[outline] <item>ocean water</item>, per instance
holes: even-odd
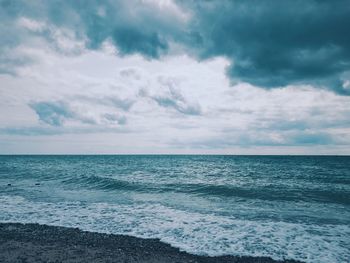
[[[228,255],[269,256],[275,259],[291,258],[309,262],[350,262],[350,157],[312,156],[157,156],[148,155],[142,156],[102,156],[0,156],[0,222],[31,222],[80,228],[86,230],[109,233],[124,234],[147,238],[160,238],[161,240],[188,252],[205,255]]]

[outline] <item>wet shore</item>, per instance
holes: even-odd
[[[0,262],[25,262],[29,263],[36,262],[148,262],[156,263],[164,262],[168,263],[177,262],[201,262],[205,263],[220,262],[251,263],[255,262],[260,263],[275,263],[277,262],[294,263],[298,262],[293,260],[277,261],[270,258],[262,257],[245,257],[227,256],[213,257],[193,255],[182,251],[156,239],[145,239],[122,235],[105,234],[82,231],[78,229],[34,224],[0,223]]]

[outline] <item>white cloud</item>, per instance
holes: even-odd
[[[271,153],[349,153],[346,146],[350,144],[349,97],[337,95],[329,91],[316,89],[309,86],[292,86],[282,89],[265,90],[246,84],[240,84],[230,87],[225,71],[230,62],[222,58],[199,62],[192,58],[184,55],[170,56],[157,60],[148,60],[138,55],[126,56],[118,56],[118,51],[106,41],[101,50],[83,50],[78,54],[63,55],[61,50],[55,49],[44,41],[40,41],[30,44],[19,46],[18,51],[32,58],[35,63],[17,68],[16,75],[0,75],[0,88],[1,132],[0,137],[1,153],[16,152],[101,153]],[[60,117],[55,115],[45,123],[31,105],[42,102],[49,103],[63,102],[69,108],[70,113]],[[27,27],[36,28],[26,20]]]

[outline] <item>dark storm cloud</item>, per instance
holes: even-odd
[[[262,87],[270,88],[295,84],[308,84],[327,87],[338,93],[350,95],[350,90],[343,87],[343,77],[349,79],[349,75],[345,76],[350,69],[350,5],[348,0],[325,1],[321,0],[303,1],[269,0],[265,1],[255,0],[246,1],[236,0],[214,0],[210,1],[178,1],[183,5],[192,10],[194,14],[190,27],[191,33],[197,41],[192,42],[195,50],[203,59],[222,55],[230,59],[232,63],[227,72],[233,81],[243,81]]]
[[[157,58],[168,50],[168,40],[176,37],[178,29],[178,21],[170,14],[162,14],[158,11],[154,10],[154,6],[145,4],[140,1],[111,1],[107,0],[93,1],[85,1],[79,0],[75,1],[63,0],[46,1],[40,0],[27,1],[23,0],[0,0],[1,16],[1,20],[7,23],[7,27],[1,27],[2,32],[8,31],[8,28],[14,28],[16,19],[23,17],[27,17],[35,20],[44,21],[56,26],[70,29],[75,33],[77,38],[86,39],[87,48],[94,49],[98,49],[105,40],[110,39],[118,48],[121,54],[127,54],[138,53],[150,58]],[[21,37],[12,32],[11,34],[6,34],[6,42],[11,43],[8,45],[15,45],[21,41]],[[42,32],[43,37],[50,39],[49,31]],[[15,28],[18,32],[23,29]]]
[[[168,50],[168,45],[166,41],[161,39],[159,35],[155,32],[145,33],[139,31],[133,28],[123,28],[114,30],[113,35],[112,34],[113,39],[116,43],[122,53],[126,54],[135,53],[140,53],[150,57],[157,58],[161,52],[162,53]]]
[[[5,64],[4,54],[8,53],[8,49],[22,43],[29,34],[15,24],[21,16],[45,22],[58,27],[71,29],[77,38],[86,40],[86,47],[90,49],[98,49],[104,41],[109,40],[116,45],[121,55],[138,53],[148,58],[158,58],[169,51],[170,43],[176,42],[184,47],[185,51],[201,59],[223,56],[232,61],[227,73],[233,82],[247,82],[260,87],[271,88],[295,84],[306,84],[330,89],[339,94],[350,95],[350,88],[345,83],[350,77],[350,5],[348,0],[336,0],[332,1],[320,0],[268,0],[264,1],[254,0],[210,0],[204,1],[178,0],[177,4],[192,17],[186,22],[174,15],[143,1],[115,1],[103,0],[81,1],[55,0],[51,1],[35,0],[31,1],[19,0],[0,0],[1,33],[0,64]],[[2,66],[0,70],[4,73],[11,72],[6,68],[17,65]],[[50,33],[45,31],[42,35],[50,40]]]

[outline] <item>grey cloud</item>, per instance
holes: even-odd
[[[32,58],[26,57],[19,57],[14,54],[10,53],[12,52],[8,50],[2,50],[1,46],[0,49],[0,74],[7,74],[9,75],[16,76],[17,74],[15,69],[20,66],[27,65],[33,62]]]
[[[128,68],[120,70],[119,74],[123,77],[128,78],[134,79],[136,80],[140,80],[141,78],[140,74],[139,73],[136,69],[132,68]]]
[[[277,131],[284,131],[297,130],[302,131],[312,127],[314,127],[319,123],[315,124],[312,120],[308,119],[294,120],[289,120],[281,118],[275,119],[264,118],[260,118],[250,125],[250,128],[256,130]]]
[[[123,109],[125,111],[129,111],[129,110],[135,102],[135,101],[128,99],[122,99],[114,96],[114,97],[105,98],[104,100],[102,97],[102,101],[107,103],[107,104],[109,103],[115,107]]]
[[[66,134],[79,134],[102,133],[129,133],[130,130],[122,126],[116,127],[110,128],[112,127],[95,127],[97,126],[85,128],[79,127],[72,128],[58,127],[44,126],[46,127],[40,126],[30,126],[28,127],[12,127],[0,128],[0,134],[15,136],[48,136]]]
[[[126,124],[127,120],[124,115],[109,113],[101,114],[103,115],[96,118],[89,116],[75,110],[70,106],[68,102],[58,101],[52,101],[47,102],[43,101],[44,102],[33,102],[28,105],[34,110],[38,117],[40,121],[51,126],[62,127],[66,121],[70,120],[79,122],[84,124],[95,125],[99,124],[101,121],[105,124],[117,124],[122,125]]]
[[[194,12],[193,19],[188,31],[196,35],[197,41],[192,40],[192,44],[196,53],[203,58],[210,58],[214,56],[224,56],[231,60],[232,64],[228,69],[228,73],[233,81],[243,81],[262,87],[270,88],[284,86],[292,84],[309,84],[322,87],[326,87],[340,94],[350,95],[350,90],[343,86],[344,77],[350,69],[350,36],[349,32],[350,16],[350,6],[347,0],[328,1],[318,0],[307,1],[299,0],[295,1],[275,0],[260,1],[256,0],[248,1],[232,0],[214,0],[210,1],[177,1]]]
[[[72,30],[77,38],[83,39],[87,39],[86,47],[92,49],[98,49],[105,40],[110,39],[117,45],[121,54],[126,54],[139,53],[150,58],[158,58],[160,55],[168,50],[168,41],[176,36],[180,30],[181,21],[171,14],[162,14],[158,12],[149,4],[139,1],[125,1],[93,0],[88,2],[84,1],[71,1],[67,0],[55,1],[51,1],[37,0],[33,1],[17,0],[0,0],[2,20],[6,20],[14,28],[14,22],[21,16],[28,17],[37,20],[46,21],[58,27],[68,28]],[[7,40],[13,42],[20,42],[18,36],[13,36]],[[42,32],[42,36],[50,38],[50,35],[46,32]]]
[[[153,99],[161,106],[167,108],[172,108],[181,113],[188,115],[200,115],[201,113],[200,108],[196,105],[187,105],[186,102],[183,101],[173,97],[154,97]]]
[[[23,16],[42,21],[47,21],[55,26],[72,29],[77,39],[86,40],[86,48],[98,49],[105,40],[111,40],[118,48],[121,55],[138,53],[148,58],[158,58],[169,51],[169,47],[172,41],[183,45],[185,51],[201,59],[223,56],[232,61],[227,73],[233,82],[241,81],[267,88],[281,87],[293,84],[307,84],[330,89],[339,94],[350,95],[350,89],[344,85],[350,74],[350,36],[348,26],[350,22],[350,6],[348,0],[338,0],[334,1],[318,0],[303,1],[269,0],[264,1],[218,0],[198,1],[177,0],[178,5],[193,16],[187,24],[172,14],[156,10],[149,4],[139,1],[116,1],[100,0],[84,1],[0,0],[1,34],[0,63],[7,49],[24,42],[28,34],[15,25],[16,20]],[[168,101],[162,101],[162,105],[173,104]],[[51,39],[44,31],[42,36]],[[5,66],[4,72],[10,72],[5,68],[16,65]]]
[[[350,125],[350,121],[349,117],[350,112],[346,111],[338,111],[337,114],[330,114],[329,109],[322,109],[313,108],[310,112],[306,113],[302,116],[297,119],[290,120],[284,116],[281,116],[273,118],[257,118],[254,122],[250,124],[249,128],[255,130],[276,131],[278,132],[291,131],[322,130],[326,129],[341,128],[348,128]],[[319,111],[317,114],[313,113],[315,111]]]
[[[175,85],[174,81],[170,80],[160,79],[160,83],[162,84],[164,88],[167,92],[167,94],[163,95],[151,96],[151,97],[158,105],[162,107],[175,109],[176,111],[186,115],[201,115],[201,109],[199,104],[189,102],[181,93],[175,86]]]
[[[103,115],[104,119],[109,123],[109,122],[113,123],[117,123],[121,125],[122,125],[126,124],[127,120],[125,116],[119,116],[115,114],[110,114],[108,113]]]
[[[12,1],[8,1],[0,0],[0,35],[1,33],[0,42],[0,74],[5,74],[16,75],[15,69],[19,66],[28,64],[28,63],[32,62],[32,59],[26,56],[15,54],[14,49],[16,47],[26,40],[27,35],[26,31],[16,25],[16,21],[15,18],[19,12],[19,8]]]
[[[52,128],[54,127],[8,127],[6,128],[1,128],[0,130],[0,134],[3,134],[17,136],[15,135],[24,136],[41,136],[54,135],[63,134],[63,131],[58,127]]]
[[[96,124],[96,120],[92,118],[79,114],[72,110],[68,103],[61,101],[55,101],[51,102],[51,101],[47,102],[43,101],[44,102],[33,102],[28,105],[35,111],[35,112],[39,118],[39,120],[43,122],[52,126],[63,126],[67,120],[75,120],[85,124]]]
[[[184,141],[174,140],[169,143],[172,147],[206,149],[223,149],[237,146],[242,147],[271,146],[301,146],[334,145],[343,145],[344,141],[328,133],[300,131],[281,133],[280,140],[276,140],[269,132],[263,132],[239,131],[233,132],[230,134],[222,134],[221,136],[217,136],[206,138],[196,139],[189,141]]]
[[[287,143],[291,145],[321,145],[336,144],[336,142],[334,138],[329,134],[325,133],[298,133],[294,135],[293,135],[289,138],[288,139]]]
[[[216,136],[211,138],[197,139],[189,141],[184,141],[174,140],[169,143],[172,147],[176,148],[181,147],[179,148],[210,149],[226,149],[231,147],[235,147],[240,146],[238,147],[263,146],[281,146],[282,144],[277,143],[271,139],[261,137],[260,139],[254,138],[253,136],[246,134],[247,135],[227,136]]]
[[[68,105],[62,102],[33,102],[35,103],[30,103],[29,106],[35,111],[39,118],[39,120],[47,124],[54,126],[62,126],[65,120],[74,117],[74,115]]]
[[[118,28],[114,30],[112,37],[122,53],[126,54],[135,53],[141,53],[149,57],[158,58],[161,53],[165,53],[168,49],[168,45],[166,40],[162,40],[159,34],[155,32],[145,33],[135,28]]]
[[[124,111],[129,111],[135,102],[136,101],[128,98],[121,98],[115,95],[106,96],[98,97],[94,97],[78,95],[71,98],[70,99],[71,101],[75,101],[86,102],[94,104],[111,106],[116,108],[121,109]]]

